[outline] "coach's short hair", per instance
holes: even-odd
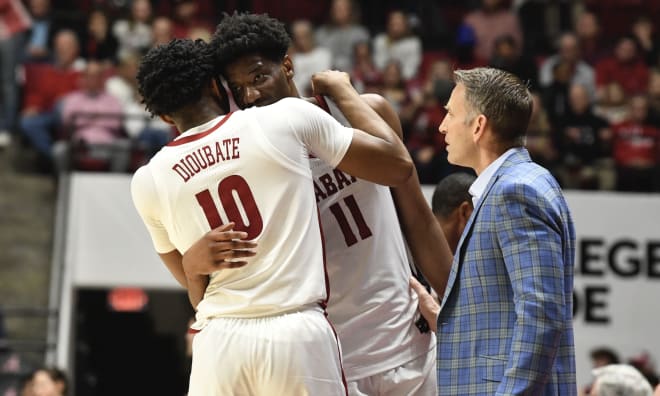
[[[239,13],[235,11],[232,15],[226,14],[217,26],[210,43],[216,62],[223,67],[240,57],[252,54],[259,54],[270,60],[277,62],[281,61],[288,51],[291,40],[286,28],[280,21],[265,14]]]
[[[465,122],[470,122],[481,113],[486,117],[494,132],[500,139],[500,143],[513,143],[521,146],[531,118],[533,100],[527,86],[516,76],[508,72],[499,69],[482,67],[466,70],[454,70],[454,79],[457,84],[462,83],[465,87],[465,97],[467,104],[468,118]]]
[[[137,75],[138,90],[148,111],[153,115],[162,115],[171,114],[189,105],[195,104],[201,99],[204,89],[218,73],[213,63],[208,45],[201,40],[175,39],[168,43],[152,48],[142,59]],[[219,87],[223,100],[227,97],[220,85]],[[223,103],[224,111],[229,108]]]
[[[469,188],[477,177],[465,172],[457,172],[447,176],[440,181],[435,188],[432,198],[432,209],[433,213],[444,218],[448,217],[452,211],[459,207],[465,200],[472,206],[472,198],[469,192]]]
[[[626,364],[612,364],[594,369],[591,371],[595,378],[592,393],[596,396],[617,396],[621,395],[632,396],[652,396],[653,392],[652,387],[643,375],[638,370],[631,366]]]

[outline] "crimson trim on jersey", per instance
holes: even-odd
[[[230,117],[234,113],[229,111],[217,124],[211,128],[205,131],[191,135],[179,138],[167,144],[167,146],[177,146],[185,144],[202,138],[212,133],[222,126]]]
[[[324,110],[329,114],[331,114],[331,112],[328,104],[324,96],[320,95],[315,95],[315,97],[318,103],[318,106],[322,108]]]
[[[321,218],[320,211],[319,207],[317,205],[317,215],[318,221],[321,240],[322,250],[323,263],[324,279],[325,286],[326,296],[325,300],[320,302],[320,304],[324,311],[324,313],[328,302],[330,298],[330,286],[328,273],[327,266],[325,240],[323,229],[321,222]],[[327,317],[327,311],[326,314]]]

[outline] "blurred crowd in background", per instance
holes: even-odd
[[[292,37],[291,53],[296,71],[295,80],[304,95],[309,94],[309,77],[316,71],[333,68],[349,72],[358,91],[383,94],[399,113],[404,129],[405,141],[415,161],[422,183],[433,184],[455,169],[447,163],[443,136],[436,132],[445,112],[443,107],[453,87],[452,69],[491,65],[514,73],[529,83],[536,104],[526,144],[534,159],[552,171],[565,188],[634,191],[660,191],[660,43],[653,15],[660,15],[660,2],[651,0],[553,1],[526,0],[418,1],[359,1],[343,0],[300,1],[74,0],[52,2],[48,0],[3,0],[0,15],[0,42],[2,78],[2,109],[0,121],[0,147],[16,140],[35,153],[36,170],[71,169],[133,172],[175,134],[170,126],[146,115],[136,91],[135,73],[141,57],[149,48],[176,38],[200,38],[207,41],[224,12],[243,11],[266,12],[287,24]]]
[[[377,0],[243,0],[0,0],[0,150],[16,150],[33,172],[53,174],[68,170],[131,172],[143,164],[177,133],[170,125],[150,117],[141,104],[135,77],[141,56],[152,47],[177,38],[209,39],[224,12],[245,11],[270,14],[286,23],[292,38],[290,52],[295,68],[295,82],[303,95],[310,95],[309,79],[314,72],[331,68],[347,71],[359,92],[379,93],[388,99],[399,113],[407,146],[415,162],[422,184],[434,184],[457,169],[447,163],[444,136],[437,132],[453,85],[452,70],[486,65],[510,71],[529,83],[535,104],[526,144],[534,160],[551,170],[565,189],[660,192],[660,1],[656,0]],[[57,369],[40,369],[22,379],[25,385],[2,389],[4,395],[66,395],[67,376]],[[652,358],[646,353],[626,359],[654,386],[659,382]],[[19,357],[0,343],[0,373],[33,371],[34,367],[22,367]],[[620,361],[614,352],[606,348],[592,353],[593,367]],[[0,322],[0,340],[5,336]]]

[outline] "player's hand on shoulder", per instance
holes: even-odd
[[[214,272],[222,269],[239,268],[248,264],[246,259],[255,255],[256,242],[246,241],[247,233],[233,230],[235,223],[228,223],[212,230],[207,233],[198,241],[191,246],[183,256],[183,266],[186,276],[190,277],[202,275],[209,275]]]
[[[311,82],[312,90],[314,95],[323,95],[333,97],[344,90],[355,90],[351,84],[349,74],[345,72],[334,70],[325,70],[327,71],[318,72],[313,75]]]

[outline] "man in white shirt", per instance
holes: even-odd
[[[447,113],[439,128],[447,143],[448,161],[453,164],[472,168],[478,176],[469,189],[475,206],[458,243],[451,272],[445,288],[437,321],[439,395],[527,395],[577,395],[576,385],[572,312],[575,234],[570,212],[558,183],[547,170],[532,162],[523,144],[532,109],[532,98],[526,86],[516,76],[498,69],[478,68],[454,71],[456,85],[446,106]]]
[[[407,151],[394,132],[363,102],[349,84],[328,87],[322,74],[316,81],[318,88],[334,95],[341,102],[358,108],[369,133],[344,127],[318,108],[298,99],[287,99],[268,107],[228,113],[228,102],[220,84],[213,78],[217,73],[208,54],[208,46],[201,41],[175,40],[169,44],[152,49],[144,58],[138,73],[139,89],[148,110],[184,132],[160,151],[148,164],[137,171],[131,185],[134,203],[150,233],[156,249],[172,274],[186,288],[197,311],[194,329],[199,330],[193,345],[193,359],[189,395],[290,395],[294,394],[341,395],[346,392],[336,336],[323,314],[328,295],[321,236],[309,163],[311,153],[345,171],[375,182],[394,185],[409,178],[413,165]],[[181,255],[210,230],[216,238],[220,261],[210,265],[195,261],[184,263]]]

